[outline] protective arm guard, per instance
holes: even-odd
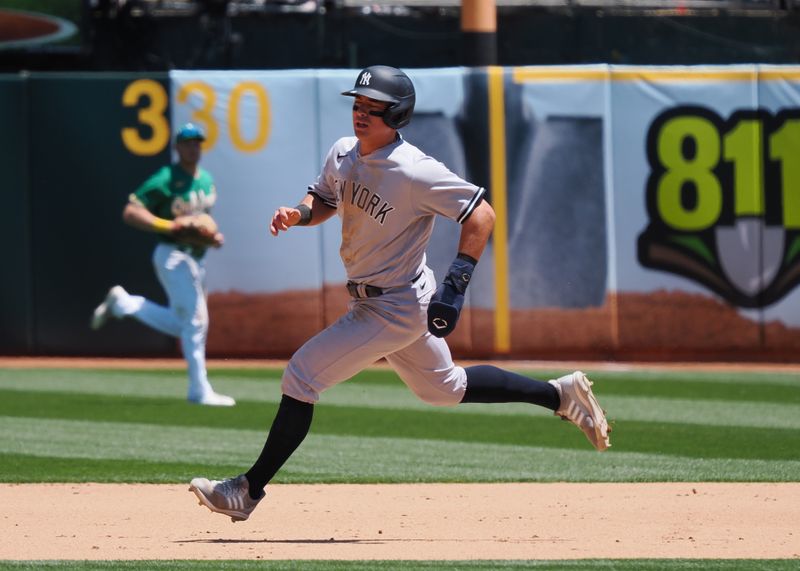
[[[478,260],[460,252],[451,265],[442,283],[432,297],[428,310],[427,323],[429,332],[436,337],[444,337],[448,335],[455,329],[464,301],[464,295]]]

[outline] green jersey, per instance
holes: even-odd
[[[141,205],[158,217],[171,220],[179,216],[197,214],[210,211],[217,198],[216,190],[212,177],[208,171],[198,168],[194,176],[185,171],[180,165],[174,164],[160,169],[143,183],[130,197],[130,201]],[[169,235],[159,234],[160,239],[169,242],[175,242]]]

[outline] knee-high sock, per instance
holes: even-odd
[[[279,408],[262,451],[255,463],[246,474],[249,484],[251,498],[256,499],[260,497],[263,489],[292,454],[304,439],[308,432],[312,421],[314,405],[293,399],[287,395],[283,395]]]
[[[556,388],[549,383],[527,377],[496,367],[488,365],[479,365],[465,368],[467,376],[467,387],[461,403],[484,403],[525,402],[542,406],[554,411],[558,409],[560,401]]]

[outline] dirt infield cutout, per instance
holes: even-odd
[[[0,537],[0,559],[27,560],[241,559],[426,560],[632,558],[800,558],[800,483],[646,483],[632,484],[517,483],[506,484],[269,485],[267,497],[248,522],[235,523],[200,506],[185,485],[115,484],[0,484]]]

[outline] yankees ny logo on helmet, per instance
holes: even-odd
[[[363,69],[358,76],[353,89],[343,92],[342,95],[354,97],[360,95],[378,101],[389,103],[382,117],[384,123],[394,129],[400,129],[409,123],[414,109],[415,101],[415,92],[413,84],[408,76],[402,71],[393,67],[380,65],[376,65]]]

